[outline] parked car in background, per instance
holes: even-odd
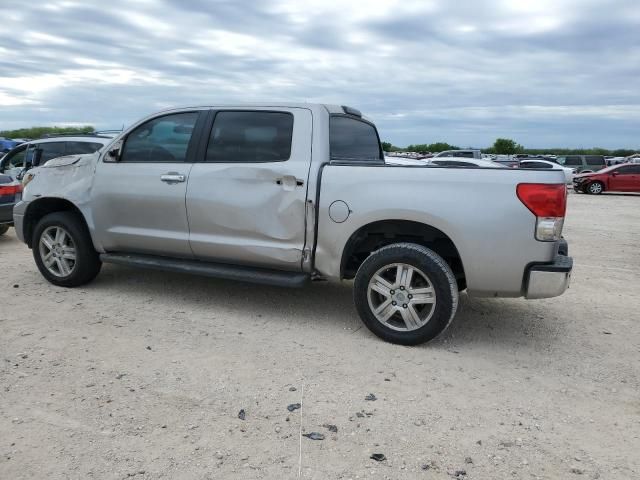
[[[557,157],[557,161],[560,165],[573,168],[579,173],[588,173],[600,170],[607,166],[604,156],[600,155],[569,155]]]
[[[112,137],[107,135],[76,135],[72,136],[60,136],[35,140],[23,143],[13,149],[0,160],[0,174],[10,175],[15,179],[23,169],[27,169],[39,166],[54,158],[67,155],[90,153],[97,151],[107,144],[111,142]]]
[[[7,175],[0,175],[0,235],[6,233],[9,227],[13,225],[13,207],[21,199],[22,185],[20,182]]]
[[[607,166],[620,165],[618,164],[628,163],[628,160],[624,157],[605,157],[605,160],[607,164]]]
[[[450,157],[438,158],[417,159],[393,157],[385,156],[385,163],[392,165],[427,166],[426,167],[432,166],[461,167],[472,167],[476,168],[480,167],[487,168],[504,168],[504,166],[487,159],[461,158]]]
[[[474,149],[461,149],[457,150],[449,150],[440,152],[433,156],[433,158],[448,157],[465,158],[469,158],[482,159],[482,155],[480,150]]]
[[[635,192],[640,193],[640,164],[634,164],[629,163],[625,164],[608,167],[597,172],[581,174],[576,176],[573,181],[574,189],[577,192],[593,194],[600,194],[605,191],[616,192]]]
[[[528,159],[520,161],[519,168],[542,169],[549,169],[562,170],[564,174],[566,183],[571,184],[573,180],[574,176],[577,172],[576,168],[565,167],[561,165],[551,161],[539,159]]]
[[[512,170],[501,168],[418,168],[385,164],[376,126],[354,108],[335,105],[273,103],[265,105],[248,105],[186,108],[160,112],[140,120],[100,152],[55,159],[25,174],[22,201],[14,207],[15,234],[32,249],[37,268],[50,283],[71,288],[93,281],[104,262],[291,287],[303,285],[314,277],[337,281],[353,279],[355,306],[367,328],[387,341],[409,345],[430,341],[443,331],[456,314],[460,289],[474,296],[544,298],[561,295],[568,286],[573,263],[562,235],[567,196],[562,173],[554,170]]]
[[[5,138],[6,137],[0,137],[0,153],[6,153],[8,152],[16,146],[20,144],[21,142],[17,140]]]
[[[462,168],[467,167],[472,167],[476,168],[480,167],[487,168],[507,168],[502,165],[491,160],[470,158],[434,158],[428,160],[429,165],[452,167]]]
[[[506,155],[500,154],[501,155],[496,155],[496,157],[491,161],[493,161],[505,167],[515,168],[519,166],[519,161],[511,156],[510,155]]]

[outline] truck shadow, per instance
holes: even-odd
[[[348,334],[345,329],[377,341],[360,320],[353,303],[351,282],[337,284],[319,281],[301,289],[291,289],[259,285],[157,271],[141,270],[113,265],[105,265],[101,274],[87,289],[106,295],[128,296],[151,300],[163,309],[175,309],[185,311],[219,311],[221,307],[250,318],[261,317],[269,321],[300,324],[321,322]],[[551,323],[545,320],[550,316],[544,304],[518,299],[483,299],[471,298],[462,293],[458,313],[447,331],[440,337],[424,347],[449,349],[470,344],[506,344],[513,345],[536,344],[553,337],[553,331],[560,328],[557,321]]]

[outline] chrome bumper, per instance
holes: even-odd
[[[561,295],[569,287],[573,262],[573,258],[559,253],[552,263],[532,265],[529,269],[526,278],[525,298],[530,299],[537,299],[555,297]]]

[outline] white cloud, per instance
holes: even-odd
[[[16,0],[2,0],[0,18],[10,19],[0,27],[0,104],[3,108],[0,129],[49,122],[89,122],[101,127],[121,126],[155,109],[175,105],[268,100],[323,101],[356,106],[378,122],[383,137],[399,145],[443,140],[458,144],[488,145],[498,136],[514,135],[520,143],[531,146],[597,144],[605,146],[640,147],[640,92],[636,87],[640,72],[640,4],[635,0],[539,0],[531,3],[508,0],[426,0],[412,1],[276,0],[268,2],[233,0],[162,0],[91,2],[52,0],[41,6]]]

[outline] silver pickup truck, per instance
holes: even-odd
[[[369,329],[385,340],[410,346],[433,339],[448,326],[456,312],[460,290],[476,296],[542,298],[560,295],[567,289],[573,264],[561,235],[566,205],[566,190],[562,171],[386,165],[375,126],[354,108],[329,105],[276,103],[268,105],[201,107],[164,111],[145,118],[120,135],[99,153],[58,158],[25,173],[23,200],[13,209],[16,234],[31,248],[39,271],[53,284],[72,288],[93,280],[105,262],[297,288],[314,279],[354,280],[354,299],[357,311]]]

